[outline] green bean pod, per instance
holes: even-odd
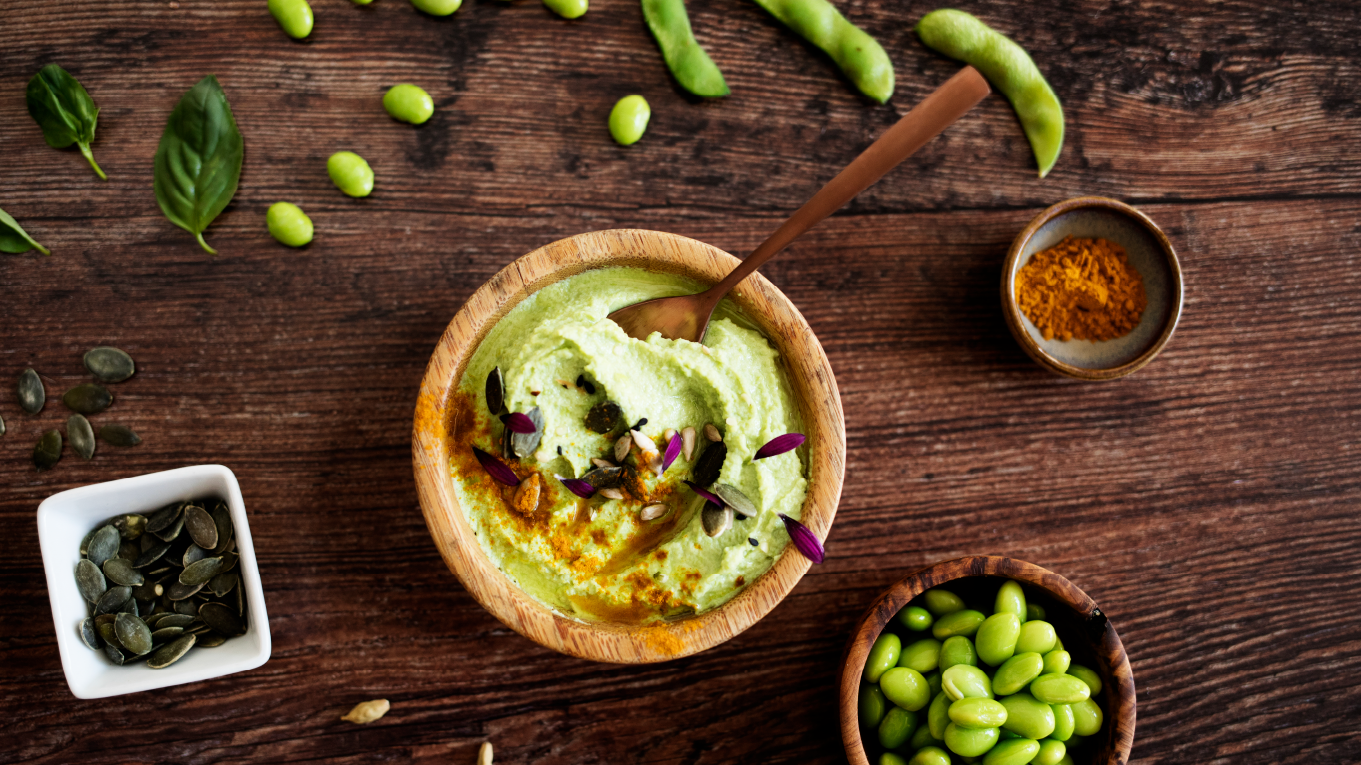
[[[754,0],[763,8],[790,29],[828,54],[852,83],[865,95],[879,103],[885,103],[894,91],[894,74],[892,62],[880,44],[867,33],[850,22],[827,0]]]
[[[1024,49],[970,14],[955,9],[942,9],[926,14],[915,28],[924,44],[942,54],[974,66],[1000,91],[1008,98],[1017,114],[1037,160],[1040,178],[1045,177],[1057,161],[1064,140],[1064,118],[1061,105],[1055,93]]]
[[[694,37],[683,0],[641,0],[643,16],[657,43],[668,67],[678,83],[686,90],[695,95],[710,97],[727,96],[730,91],[720,71]]]

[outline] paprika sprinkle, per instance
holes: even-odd
[[[1141,276],[1130,264],[1124,248],[1108,240],[1066,237],[1055,246],[1034,254],[1016,276],[1016,303],[1047,339],[1105,341],[1123,336],[1136,328],[1147,305],[1146,293]]]

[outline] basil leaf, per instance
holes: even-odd
[[[236,193],[243,160],[243,141],[225,94],[215,76],[209,74],[184,95],[171,113],[157,150],[154,162],[154,189],[161,210],[170,221],[193,234],[206,252],[217,254],[204,240],[202,232],[225,208]]]
[[[28,83],[26,97],[29,113],[39,125],[49,146],[61,149],[75,143],[101,179],[107,180],[107,176],[94,160],[90,147],[94,139],[98,109],[84,87],[58,64],[49,64],[41,69]]]
[[[0,252],[13,253],[21,253],[36,248],[45,255],[51,255],[50,251],[30,237],[16,221],[2,209],[0,209]]]

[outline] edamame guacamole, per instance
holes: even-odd
[[[588,271],[544,288],[521,302],[494,326],[470,360],[458,390],[452,472],[456,497],[491,560],[531,596],[564,613],[586,619],[643,622],[706,611],[721,605],[771,567],[790,540],[778,514],[800,519],[807,486],[803,448],[754,461],[753,454],[771,438],[803,428],[781,356],[763,334],[727,301],[719,305],[703,344],[651,335],[645,342],[630,338],[607,315],[618,308],[647,299],[700,291],[701,285],[680,276],[623,268]],[[705,500],[686,481],[724,496],[724,508]],[[674,462],[665,461],[673,437]]]

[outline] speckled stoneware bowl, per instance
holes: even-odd
[[[1084,380],[1108,380],[1128,375],[1152,361],[1171,338],[1179,320],[1183,299],[1183,277],[1176,251],[1162,230],[1144,214],[1119,200],[1102,197],[1078,197],[1055,204],[1033,219],[1012,243],[1003,268],[1001,290],[1004,314],[1009,328],[1024,351],[1040,365],[1056,373]],[[1143,278],[1148,304],[1136,329],[1122,337],[1107,341],[1045,339],[1036,326],[1022,312],[1016,300],[1016,276],[1032,255],[1058,244],[1066,235],[1078,238],[1104,238],[1125,248],[1130,262]]]

